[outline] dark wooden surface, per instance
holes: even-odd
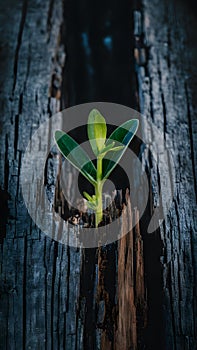
[[[1,324],[0,349],[26,349],[118,349],[137,349],[194,350],[196,345],[196,259],[197,253],[196,230],[196,135],[197,131],[196,106],[196,50],[195,15],[192,2],[161,0],[126,3],[92,5],[88,2],[54,1],[13,1],[0,2],[0,91],[1,109],[0,128],[1,132],[0,179],[1,208],[0,235],[1,242],[0,259],[0,318]],[[148,168],[152,190],[146,215],[137,227],[121,240],[98,251],[94,249],[83,250],[61,245],[43,234],[32,222],[24,205],[20,185],[21,162],[25,149],[32,134],[42,122],[61,108],[94,100],[110,101],[127,105],[139,110],[162,131],[172,155],[175,166],[175,195],[168,215],[160,230],[147,235],[145,221],[149,219],[158,195],[156,188],[160,186],[165,202],[165,191],[160,180],[163,176],[148,156],[143,163]],[[83,32],[88,33],[93,54],[90,62],[81,37]],[[112,35],[115,45],[110,53],[101,44],[105,35]],[[128,225],[131,207],[127,204],[124,223]],[[156,136],[143,130],[151,144]],[[101,25],[107,18],[111,24],[104,31]],[[93,68],[95,75],[88,74]]]
[[[144,1],[143,16],[143,40],[146,46],[147,58],[144,67],[139,67],[138,74],[140,85],[140,104],[142,113],[146,114],[158,127],[163,133],[167,144],[173,156],[175,171],[175,184],[173,201],[168,215],[160,231],[160,235],[163,247],[160,259],[162,268],[162,305],[164,320],[164,326],[163,340],[165,349],[192,349],[196,347],[196,260],[197,256],[196,233],[196,188],[197,150],[196,81],[197,70],[195,66],[196,56],[196,33],[194,29],[196,18],[192,3],[180,1],[164,1],[160,2],[154,1]],[[155,310],[153,317],[159,320],[159,313]],[[151,295],[156,301],[157,297],[152,290]],[[153,274],[151,282],[153,288],[155,283]],[[150,300],[150,305],[155,304],[154,299]],[[159,182],[158,171],[155,180]],[[161,190],[165,193],[164,186]],[[159,174],[161,180],[163,174]],[[147,256],[147,260],[152,258]],[[152,173],[156,172],[156,168]]]

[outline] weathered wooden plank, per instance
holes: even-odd
[[[60,108],[58,87],[54,88],[55,70],[62,71],[65,55],[61,45],[61,27],[63,19],[62,1],[25,1],[8,1],[6,5],[1,3],[1,51],[0,55],[1,83],[1,167],[0,186],[6,202],[4,210],[8,211],[9,219],[1,225],[1,237],[3,238],[1,252],[1,339],[0,343],[2,349],[13,349],[58,348],[64,338],[58,335],[64,333],[65,319],[61,314],[65,311],[60,303],[60,298],[66,298],[65,278],[67,267],[67,252],[40,232],[31,221],[24,204],[21,193],[20,180],[21,161],[26,147],[32,134],[39,124]],[[66,256],[60,265],[60,256]]]
[[[142,66],[138,65],[137,73],[138,77],[141,112],[162,131],[167,145],[173,157],[175,169],[174,198],[170,210],[159,234],[163,245],[163,256],[161,260],[163,272],[163,280],[164,338],[164,349],[178,349],[182,348],[191,349],[195,348],[196,302],[196,202],[195,194],[196,190],[196,112],[195,103],[196,69],[195,65],[196,55],[194,48],[195,38],[194,29],[195,17],[187,3],[164,1],[159,3],[155,1],[150,2],[143,0],[143,12],[142,33],[145,38],[144,44],[148,53],[146,62]],[[154,169],[156,183],[160,183],[158,176],[157,169]],[[155,135],[146,137],[150,143],[154,141]],[[153,201],[157,194],[153,192]],[[164,193],[162,187],[159,189]],[[165,201],[165,193],[163,199]]]

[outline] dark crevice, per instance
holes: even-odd
[[[26,90],[27,82],[29,76],[31,63],[31,56],[32,58],[31,54],[32,56],[31,48],[31,44],[29,44],[28,52],[27,65],[27,69],[24,85],[24,91]],[[22,113],[22,109],[21,108],[21,112],[18,113]]]
[[[48,330],[48,325],[47,314],[47,310],[48,292],[48,284],[47,277],[48,273],[47,268],[47,259],[46,257],[47,239],[45,236],[44,243],[44,261],[45,277],[44,275],[45,285],[44,283],[45,287],[45,350],[49,349],[48,348],[48,336],[47,338]]]
[[[190,109],[190,105],[188,91],[187,85],[185,82],[185,90],[187,105],[187,112],[188,120],[190,139],[191,154],[192,166],[193,175],[194,185],[194,189],[196,200],[197,202],[197,179],[196,181],[195,160],[194,149],[193,134],[192,121]]]
[[[60,326],[61,323],[60,318],[60,313],[61,309],[60,311],[61,297],[61,274],[59,273],[58,283],[57,294],[57,300],[58,298],[57,302],[58,306],[57,307],[57,349],[60,349],[60,335],[61,337]],[[61,263],[63,259],[63,250],[62,248],[62,253],[60,259],[59,258],[60,262],[60,272],[61,270],[61,265],[62,265]]]
[[[166,140],[167,125],[167,121],[166,116],[167,115],[166,112],[166,107],[165,100],[163,92],[161,92],[161,96],[163,109],[163,121],[164,125],[163,123],[164,127],[163,125],[164,135],[164,140]]]
[[[80,295],[86,299],[86,303],[85,308],[86,308],[84,324],[84,337],[83,341],[84,349],[90,350],[95,348],[96,330],[96,324],[94,304],[94,293],[95,275],[96,253],[96,249],[83,249],[83,256],[81,276]]]
[[[67,249],[67,260],[68,258],[67,267],[67,274],[66,278],[67,284],[67,293],[66,306],[66,310],[68,313],[69,307],[69,296],[70,284],[69,282],[70,276],[70,250],[71,249],[68,244]]]
[[[13,94],[15,89],[17,78],[18,64],[18,60],[20,48],[22,40],[23,31],[25,23],[27,10],[28,0],[23,0],[23,4],[22,11],[21,20],[18,34],[17,43],[14,60],[14,74],[13,87],[12,92]]]
[[[166,140],[167,124],[167,119],[166,106],[164,94],[162,86],[162,78],[160,69],[158,68],[159,83],[160,92],[161,96],[161,99],[163,111],[163,126],[164,136],[164,140]],[[159,59],[158,61],[158,66],[159,68]]]
[[[92,3],[91,1],[81,2],[64,1],[64,21],[62,29],[64,43],[66,47],[66,63],[63,73],[61,104],[62,108],[73,106],[82,103],[98,101],[119,103],[136,109],[140,109],[138,94],[139,81],[137,76],[140,66],[144,67],[145,74],[150,78],[150,96],[153,97],[151,79],[148,75],[147,61],[148,57],[148,49],[145,44],[142,24],[139,42],[133,35],[134,21],[133,10],[141,11],[142,7],[140,1],[128,2],[107,2]],[[137,318],[139,322],[137,326],[139,337],[138,341],[139,349],[163,349],[163,339],[162,306],[162,267],[159,259],[163,251],[163,247],[159,230],[151,235],[145,235],[152,214],[153,206],[152,200],[153,194],[150,190],[149,201],[140,223],[144,245],[145,279],[148,298],[148,322],[145,330],[143,324],[142,309],[138,308]],[[80,298],[85,299],[86,313],[85,311],[83,349],[95,349],[96,345],[96,322],[94,304],[95,266],[98,262],[95,249],[88,249],[83,251],[83,258],[81,275]],[[100,295],[100,301],[103,297],[103,292],[108,293],[109,299],[105,304],[106,308],[106,317],[104,322],[98,325],[107,336],[108,341],[114,342],[113,328],[117,322],[114,316],[116,272],[116,263],[113,243],[102,251],[102,258],[107,256],[108,265],[103,274],[103,289]],[[69,273],[70,255],[68,246],[67,305],[67,311],[69,306]],[[72,136],[80,140],[88,137],[77,129],[73,131]],[[134,50],[136,44],[139,56],[139,62],[134,61]],[[151,116],[154,121],[153,105],[151,100]],[[165,101],[163,101],[164,110],[165,114]],[[78,312],[80,315],[80,304]],[[98,310],[96,304],[96,315]],[[152,160],[150,155],[150,164]],[[166,130],[166,123],[164,129]]]
[[[4,243],[3,242],[3,240],[6,236],[6,228],[7,220],[9,215],[8,208],[8,204],[9,196],[8,192],[0,187],[0,199],[1,197],[0,206],[0,214],[1,212],[0,219],[0,244]],[[2,246],[3,248],[3,245]]]
[[[65,9],[66,35],[67,67],[66,71],[67,75],[68,100],[69,106],[86,102],[99,101],[105,101],[118,103],[135,108],[135,92],[133,88],[135,80],[131,70],[134,63],[132,51],[132,8],[129,2],[123,3],[119,1],[115,3],[111,1],[107,3],[103,1],[96,4],[90,1],[82,2],[74,2],[68,1]]]
[[[153,123],[154,121],[154,117],[153,102],[153,93],[152,84],[152,80],[150,76],[148,75],[149,77],[150,87],[149,91],[151,100],[150,103],[150,115],[152,119]]]
[[[52,13],[53,15],[54,0],[50,0],[48,13],[47,20],[47,31],[50,32],[52,24],[51,25]]]
[[[56,273],[56,269],[58,253],[58,242],[54,241],[52,241],[53,251],[54,251],[53,258],[52,282],[51,289],[51,333],[51,350],[54,350],[54,335],[55,331],[54,326],[54,305],[56,304],[55,301],[56,297],[57,297],[55,293],[55,285]]]
[[[27,276],[26,272],[27,264],[27,234],[25,231],[24,240],[24,253],[23,270],[23,350],[26,350],[26,330],[27,326],[26,317],[26,306],[27,302],[26,297],[26,288]]]
[[[22,151],[17,152],[19,153],[18,166],[17,182],[16,197],[17,199],[18,197],[20,185],[20,177],[21,165],[22,155]]]
[[[18,111],[19,115],[22,114],[23,100],[23,93],[21,93],[19,99],[19,104]]]
[[[17,150],[18,139],[19,123],[19,117],[18,113],[15,117],[15,125],[14,140],[14,157],[16,160]]]
[[[151,187],[151,177],[149,172],[147,168],[147,172],[149,180],[149,186],[150,192],[149,197],[146,208],[140,220],[141,234],[142,234],[144,250],[144,260],[145,280],[145,284],[147,291],[147,305],[148,309],[147,316],[147,325],[144,331],[144,338],[142,338],[142,341],[145,345],[145,349],[155,350],[159,349],[164,350],[164,334],[163,327],[164,327],[162,315],[163,299],[162,288],[163,290],[163,272],[162,265],[159,258],[163,255],[163,242],[162,242],[159,229],[153,233],[147,235],[147,229],[152,215],[153,207],[153,195]]]
[[[170,263],[168,267],[167,285],[167,287],[169,292],[170,300],[170,311],[172,319],[173,338],[173,339],[170,340],[173,341],[173,345],[175,350],[176,350],[176,341],[175,337],[176,333],[175,322],[175,317],[173,309],[173,297],[172,284],[171,282],[173,278],[172,277],[172,263]],[[179,350],[178,348],[177,350]]]
[[[4,188],[6,192],[8,190],[9,174],[9,168],[8,151],[8,136],[6,133],[5,138],[5,150],[4,167]]]

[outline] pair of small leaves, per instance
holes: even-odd
[[[91,146],[95,155],[103,158],[102,177],[102,181],[106,180],[109,176],[125,152],[130,142],[134,136],[138,128],[138,119],[133,119],[129,120],[118,127],[115,130],[106,141],[107,128],[105,120],[98,110],[93,109],[89,114],[88,123],[88,135]],[[89,182],[95,186],[97,182],[97,170],[88,155],[78,143],[70,136],[62,131],[58,130],[55,133],[55,140],[60,151],[63,155],[66,158],[87,178]],[[107,152],[109,156],[105,157]]]
[[[97,200],[95,195],[91,196],[86,192],[84,190],[83,194],[84,196],[87,200],[87,204],[90,209],[96,210],[97,206]]]
[[[87,125],[88,136],[92,149],[96,157],[100,157],[102,158],[109,152],[114,151],[118,151],[124,148],[124,146],[117,146],[115,145],[115,141],[113,141],[107,145],[106,146],[107,127],[105,119],[100,113],[98,110],[94,109],[90,112],[88,119],[88,127]]]

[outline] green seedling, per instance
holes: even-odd
[[[87,201],[88,207],[94,210],[95,214],[95,224],[96,228],[102,220],[103,213],[102,194],[103,185],[111,173],[122,157],[135,134],[138,128],[139,123],[137,119],[132,119],[125,122],[114,130],[111,135],[107,139],[107,127],[105,119],[98,110],[94,109],[90,112],[88,119],[87,129],[89,141],[97,161],[96,166],[92,162],[88,155],[80,145],[70,136],[64,132],[59,130],[55,131],[55,140],[58,147],[63,156],[71,162],[73,166],[77,168],[86,179],[94,186],[95,194],[91,197],[87,192],[83,192],[84,197]]]

